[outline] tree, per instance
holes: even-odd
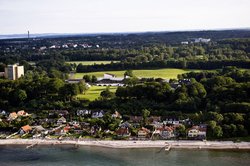
[[[148,116],[150,115],[150,111],[146,109],[144,109],[142,110],[143,122],[143,126],[145,126],[148,122]]]
[[[58,78],[53,78],[55,79],[51,79],[49,82],[49,87],[48,87],[50,92],[53,93],[58,93],[60,88],[62,88],[64,85],[65,84],[64,81]]]
[[[84,82],[82,81],[81,80],[78,84],[79,91],[81,94],[87,90],[88,88]]]
[[[94,75],[92,75],[91,82],[93,83],[97,82],[97,77]]]
[[[217,138],[219,138],[223,136],[223,132],[221,126],[216,126],[214,129],[213,136]]]
[[[66,100],[72,100],[73,96],[77,95],[79,92],[79,86],[78,88],[77,84],[66,84],[60,89],[60,93],[61,97],[65,99]]]
[[[126,76],[133,77],[134,77],[133,71],[131,70],[126,70],[124,74],[124,78],[126,78]]]
[[[100,96],[105,99],[109,99],[114,97],[115,95],[116,94],[110,91],[110,87],[106,87],[106,89],[105,90],[101,92]]]
[[[186,135],[186,127],[182,124],[180,124],[177,128],[177,132],[179,135],[179,137],[185,137]]]
[[[10,97],[10,101],[11,101],[13,105],[18,105],[26,99],[27,99],[27,95],[25,90],[19,89],[13,91],[11,96]]]
[[[91,76],[89,75],[84,75],[83,78],[85,81],[86,82],[91,82]]]

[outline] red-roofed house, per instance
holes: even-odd
[[[24,125],[26,126],[21,127],[19,131],[19,135],[20,133],[21,135],[29,133],[32,129],[29,125]]]
[[[143,127],[139,129],[138,132],[138,138],[141,139],[149,138],[150,130],[149,130],[146,128]]]

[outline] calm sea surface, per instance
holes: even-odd
[[[250,151],[226,151],[192,150],[171,150],[170,152],[166,152],[158,148],[152,149],[115,149],[96,147],[83,146],[76,149],[69,145],[57,146],[40,146],[30,149],[25,149],[25,146],[4,146],[0,146],[0,166],[75,166],[73,165],[80,166],[250,166]]]

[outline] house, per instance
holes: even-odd
[[[148,120],[150,123],[161,122],[161,116],[150,116],[148,119]]]
[[[188,45],[190,43],[188,41],[184,41],[180,43],[183,45]]]
[[[66,123],[66,119],[63,117],[62,117],[58,119],[57,122],[58,125],[61,125]]]
[[[92,118],[102,118],[104,115],[104,111],[102,110],[100,111],[99,111],[92,113]]]
[[[118,126],[121,128],[130,128],[131,126],[131,124],[127,122],[125,122],[121,124]]]
[[[17,112],[17,115],[20,116],[24,117],[25,116],[29,116],[31,114],[29,114],[23,110],[21,110]]]
[[[112,114],[112,118],[120,118],[121,120],[122,117],[119,112],[115,111],[115,112],[116,113]]]
[[[84,109],[86,110],[77,110],[77,116],[91,115],[91,110],[88,110]]]
[[[196,43],[208,43],[212,40],[211,39],[199,38],[195,38],[194,41]]]
[[[163,126],[165,127],[160,128],[160,136],[165,139],[169,139],[175,137],[174,133],[174,129],[173,128],[168,126]]]
[[[150,130],[146,128],[142,127],[142,128],[138,130],[138,138],[141,139],[149,138]]]
[[[128,137],[132,134],[129,132],[129,128],[125,128],[121,127],[114,133],[116,133],[118,137]]]
[[[175,137],[174,130],[172,127],[167,126],[163,125],[165,126],[162,126],[158,128],[156,128],[152,135],[153,136],[158,135],[161,137],[159,138],[165,139],[169,139]]]
[[[82,122],[79,123],[82,129],[86,130],[90,130],[90,123]]]
[[[116,77],[116,75],[108,73],[104,73],[103,79],[112,79]]]
[[[67,126],[64,127],[62,131],[62,134],[65,134],[69,132],[71,128],[68,124]]]
[[[206,137],[207,126],[205,125],[201,125],[197,126],[193,126],[189,129],[188,130],[188,138],[193,139],[205,139]]]
[[[97,132],[102,130],[100,126],[96,125],[95,125],[91,127],[90,133],[93,135],[95,135]]]
[[[180,121],[174,118],[170,118],[168,119],[167,119],[164,121],[162,122],[166,125],[179,125],[180,123]]]
[[[135,123],[140,123],[143,119],[143,117],[141,116],[130,116],[130,122]]]
[[[31,132],[32,128],[28,125],[24,125],[26,126],[21,127],[18,133],[21,135],[26,134],[30,132]]]
[[[63,116],[64,117],[68,115],[70,113],[66,110],[50,110],[49,112],[49,116],[54,116],[56,114],[60,116]]]
[[[8,120],[13,121],[11,120],[15,120],[18,116],[16,112],[13,112],[9,114]]]
[[[34,133],[33,138],[37,138],[42,137],[48,134],[48,130],[44,129],[41,125],[37,126],[33,126],[32,134],[33,132],[33,135]]]
[[[0,114],[1,116],[5,116],[6,115],[6,111],[4,110],[0,110]]]

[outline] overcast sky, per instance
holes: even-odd
[[[127,32],[150,31],[189,30],[226,29],[224,28],[250,28],[250,0],[0,0],[0,34],[9,34],[26,33],[28,29],[32,33],[82,33],[105,32]]]

